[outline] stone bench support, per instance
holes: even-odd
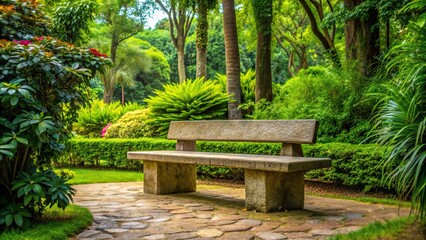
[[[151,194],[168,194],[175,193],[196,192],[196,164],[186,164],[166,163],[150,161],[144,161],[144,193]]]

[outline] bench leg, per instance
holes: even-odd
[[[304,172],[291,172],[287,173],[262,171],[256,170],[245,169],[245,180],[246,208],[249,210],[254,210],[262,212],[283,211],[293,209],[303,209],[304,205]]]
[[[151,194],[167,194],[172,193],[195,192],[196,190],[196,165],[192,164],[183,164],[165,163],[150,161],[144,161],[144,193]]]

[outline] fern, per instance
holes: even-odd
[[[150,97],[146,100],[151,111],[146,122],[153,127],[158,135],[163,136],[167,134],[170,121],[187,120],[217,119],[223,117],[227,110],[227,105],[229,98],[227,94],[223,92],[220,85],[210,80],[204,81],[201,79],[197,79],[193,80],[188,80],[182,84],[170,84],[164,85],[164,91],[156,90],[154,91],[155,95]]]

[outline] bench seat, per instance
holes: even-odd
[[[331,166],[331,160],[327,158],[292,157],[288,156],[259,155],[245,154],[222,153],[206,152],[181,151],[145,151],[141,152],[128,152],[128,158],[149,161],[173,163],[205,165],[222,167],[226,167],[258,170],[284,172],[289,172],[306,171],[321,168],[326,168]]]

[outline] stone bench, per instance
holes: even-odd
[[[211,120],[207,121],[181,121],[171,122],[168,134],[168,139],[177,140],[176,151],[151,151],[127,152],[128,159],[144,160],[144,193],[153,194],[164,194],[190,192],[196,191],[196,165],[207,165],[223,167],[240,168],[244,169],[245,175],[246,209],[264,212],[277,211],[288,209],[302,209],[304,205],[304,173],[309,170],[330,167],[332,161],[327,158],[317,158],[303,157],[301,144],[310,144],[315,143],[319,123],[315,120]],[[273,142],[282,143],[280,156],[202,152],[196,152],[196,140],[211,141]]]

